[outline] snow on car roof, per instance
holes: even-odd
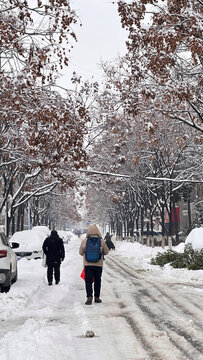
[[[18,251],[41,251],[43,242],[44,241],[46,237],[50,235],[50,231],[48,227],[44,226],[36,226],[29,230],[25,230],[14,233],[12,237],[10,239],[10,243],[15,242],[20,244]]]

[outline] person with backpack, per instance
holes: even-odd
[[[46,238],[43,244],[42,248],[46,257],[47,270],[47,274],[48,286],[52,285],[53,279],[53,272],[54,274],[55,282],[57,285],[60,281],[60,266],[65,257],[65,251],[63,241],[59,236],[56,230],[52,230],[50,236]]]
[[[108,254],[109,250],[100,232],[100,231],[96,225],[89,225],[86,236],[82,241],[80,245],[79,254],[83,257],[83,261],[85,272],[85,283],[87,299],[85,303],[87,305],[91,305],[93,298],[93,289],[92,285],[94,281],[94,299],[95,303],[101,303],[102,301],[100,298],[101,284],[101,280],[103,265],[103,257]]]

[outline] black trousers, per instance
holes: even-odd
[[[93,287],[92,289],[93,280],[94,278],[94,296],[96,297],[100,297],[101,284],[102,268],[101,266],[85,266],[85,281],[86,291],[87,297],[92,297],[93,295]]]
[[[48,264],[47,271],[47,275],[48,283],[52,283],[53,279],[53,274],[54,272],[54,277],[56,282],[59,282],[60,280],[60,264],[56,264],[52,263],[54,264]]]

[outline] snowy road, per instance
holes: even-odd
[[[61,269],[61,283],[48,288],[46,280],[46,271],[41,265],[41,260],[33,260],[29,261],[25,259],[19,260],[19,280],[14,284],[8,294],[0,294],[0,360],[87,360],[91,359],[98,360],[157,360],[203,360],[203,304],[202,300],[203,286],[180,280],[173,282],[156,271],[142,271],[130,260],[123,258],[115,251],[106,256],[102,281],[102,304],[84,305],[85,299],[84,282],[79,276],[82,269],[82,259],[78,254],[79,241],[77,238],[66,246],[66,258]],[[88,338],[84,335],[89,329],[95,333],[95,337]]]
[[[113,291],[113,295],[118,306],[117,312],[117,316],[123,316],[137,339],[137,344],[136,352],[142,353],[145,349],[145,355],[144,359],[191,359],[203,359],[203,323],[203,315],[202,288],[196,288],[190,284],[184,283],[169,283],[157,277],[157,273],[140,271],[119,258],[108,257],[107,273],[110,286],[109,291]],[[117,282],[118,278],[121,285],[119,289],[114,286],[114,278]],[[140,359],[135,356],[134,359]]]

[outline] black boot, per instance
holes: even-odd
[[[84,303],[87,305],[91,305],[92,303],[92,297],[87,297],[87,301]]]
[[[95,303],[102,303],[102,301],[99,297],[95,297]]]

